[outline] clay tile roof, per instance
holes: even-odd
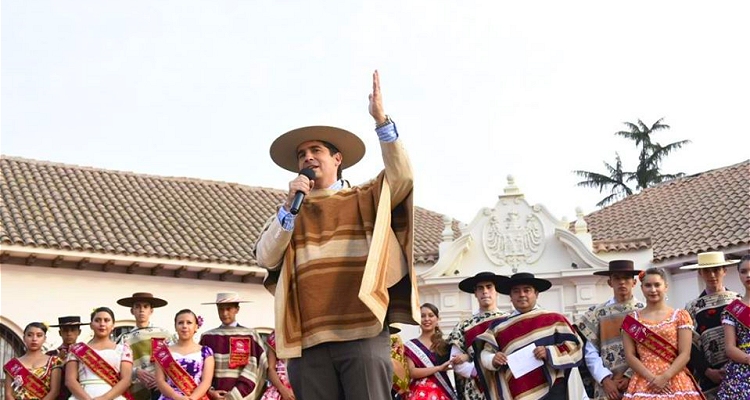
[[[251,253],[253,244],[266,220],[283,200],[285,193],[280,190],[196,179],[163,177],[106,170],[2,156],[0,160],[0,244],[7,244],[67,250],[254,266],[256,262]],[[443,215],[415,207],[415,262],[434,263],[437,259],[443,224]],[[454,220],[454,236],[458,236],[458,225]]]
[[[656,262],[700,252],[720,250],[730,246],[750,244],[750,159],[737,164],[670,181],[648,189],[588,215],[585,220],[594,241],[595,251],[634,249],[649,247],[644,238],[650,238]]]

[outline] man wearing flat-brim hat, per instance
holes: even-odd
[[[128,307],[136,322],[136,327],[132,331],[122,334],[117,340],[118,344],[126,343],[131,347],[133,358],[133,365],[132,384],[129,390],[135,400],[156,400],[161,396],[156,386],[155,375],[155,366],[152,360],[152,339],[168,339],[171,335],[167,330],[153,325],[150,320],[155,308],[167,306],[167,301],[159,298],[150,293],[144,292],[137,292],[131,296],[119,299],[117,303],[122,306]]]
[[[585,360],[586,366],[594,382],[594,392],[592,398],[601,400],[606,399],[616,400],[622,397],[627,388],[632,372],[624,357],[622,337],[620,333],[620,328],[625,317],[629,313],[643,308],[645,305],[634,297],[633,290],[636,284],[636,277],[641,271],[635,268],[634,262],[630,260],[613,260],[609,262],[607,270],[594,272],[594,275],[606,276],[608,285],[612,288],[613,298],[604,303],[592,307],[582,316],[578,326],[579,331],[586,340],[585,349]]]
[[[698,274],[705,284],[705,290],[695,299],[687,303],[685,307],[694,322],[694,338],[690,364],[693,368],[693,373],[700,385],[707,399],[715,398],[724,375],[724,368],[728,360],[725,350],[724,331],[720,317],[725,307],[735,299],[742,297],[737,293],[729,290],[723,285],[727,266],[737,264],[740,260],[726,259],[723,252],[706,252],[697,254],[697,263],[680,267],[684,270],[697,270]]]
[[[215,302],[201,303],[205,305],[216,305],[217,312],[221,323],[219,327],[206,331],[201,335],[200,344],[213,349],[215,362],[211,388],[207,394],[211,400],[252,400],[260,398],[267,370],[267,355],[262,346],[262,340],[255,329],[242,326],[237,321],[236,317],[240,309],[240,304],[251,302],[243,299],[235,292],[221,292],[216,295]]]
[[[62,360],[66,360],[69,347],[73,344],[77,342],[81,332],[81,325],[88,325],[88,323],[82,322],[80,316],[64,316],[58,318],[58,325],[50,325],[50,327],[59,327],[59,334],[62,340],[62,344],[56,349],[51,350],[46,353],[46,355],[55,356]],[[71,394],[64,382],[64,379],[60,379],[60,389],[57,398],[59,400],[68,400]]]
[[[562,314],[544,310],[537,306],[538,293],[548,290],[552,285],[548,280],[537,278],[530,273],[520,271],[498,285],[498,292],[509,295],[515,311],[507,318],[496,320],[487,331],[479,336],[474,343],[475,351],[480,354],[481,375],[484,380],[487,398],[492,400],[507,399],[567,399],[567,380],[571,369],[579,364],[583,357],[583,342],[569,322]],[[508,366],[508,355],[529,346],[532,346],[533,355],[536,359],[542,361],[542,365],[522,376],[514,377]]]
[[[468,318],[461,321],[454,327],[447,340],[451,347],[450,354],[455,376],[456,386],[456,391],[460,399],[474,400],[484,398],[474,361],[475,355],[472,345],[475,337],[484,332],[493,321],[508,315],[497,307],[497,286],[509,278],[492,272],[483,271],[462,280],[458,285],[460,290],[474,295],[479,305],[478,311]]]
[[[411,166],[394,123],[384,112],[377,70],[372,77],[372,92],[369,97],[369,112],[374,120],[385,168],[376,178],[362,185],[353,187],[342,178],[342,170],[352,166],[362,158],[365,152],[364,144],[356,135],[343,129],[326,126],[309,126],[287,132],[274,141],[270,150],[272,160],[281,167],[297,175],[288,183],[289,191],[284,202],[269,219],[255,246],[255,256],[259,265],[270,270],[265,285],[275,296],[277,356],[288,361],[289,377],[295,393],[303,393],[306,400],[325,399],[386,399],[390,397],[392,370],[389,351],[388,323],[418,324],[419,306],[412,263],[413,225],[412,189],[413,177]],[[304,202],[294,201],[298,193],[304,196]]]

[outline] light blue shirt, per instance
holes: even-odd
[[[376,132],[381,142],[390,143],[398,139],[398,132],[395,123],[391,123],[376,129]],[[294,227],[294,220],[296,216],[282,206],[280,207],[277,215],[282,228],[287,231],[292,231]],[[344,180],[338,180],[327,189],[331,190],[341,190],[344,186]]]

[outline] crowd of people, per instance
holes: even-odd
[[[237,293],[218,293],[215,303],[222,326],[204,332],[197,342],[195,336],[203,321],[187,308],[175,314],[174,335],[149,323],[153,310],[168,303],[148,293],[136,293],[117,302],[131,310],[137,328],[113,340],[115,314],[108,307],[97,307],[86,324],[77,316],[58,319],[63,345],[45,354],[42,350],[48,328],[33,322],[24,329],[25,354],[5,364],[5,400],[218,400],[293,399],[306,400],[373,399],[430,400],[567,399],[570,371],[578,366],[588,385],[587,396],[599,399],[745,399],[750,391],[750,257],[727,261],[720,252],[698,254],[698,264],[682,267],[697,270],[707,289],[684,309],[674,309],[667,304],[668,281],[666,273],[656,267],[638,271],[631,260],[610,261],[608,270],[595,273],[606,277],[614,297],[588,310],[574,326],[564,315],[546,310],[536,301],[553,283],[525,271],[506,276],[484,271],[459,282],[459,289],[476,297],[479,312],[458,323],[446,337],[440,327],[440,309],[431,303],[419,304],[413,261],[413,173],[394,121],[384,112],[378,71],[374,71],[368,109],[373,118],[385,169],[362,186],[353,186],[341,176],[343,170],[357,163],[366,153],[362,140],[347,130],[325,126],[310,126],[289,131],[275,140],[270,149],[271,160],[297,176],[289,182],[287,198],[267,220],[252,251],[259,266],[269,270],[264,285],[274,296],[275,330],[265,343],[254,329],[238,325],[236,318],[243,302]],[[728,266],[736,265],[745,290],[744,296],[728,291],[722,283]],[[420,336],[403,342],[393,324],[420,325]],[[81,325],[90,325],[94,335],[88,343],[77,342]],[[508,313],[498,309],[498,294],[508,296],[513,309]],[[644,302],[632,294],[639,280]]]

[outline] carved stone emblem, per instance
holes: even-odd
[[[492,215],[484,228],[483,237],[483,246],[486,254],[493,263],[500,266],[511,266],[516,273],[521,264],[532,264],[540,258],[544,249],[544,230],[543,225],[538,217],[531,213],[522,218],[517,211],[509,211],[503,220],[499,215]]]

